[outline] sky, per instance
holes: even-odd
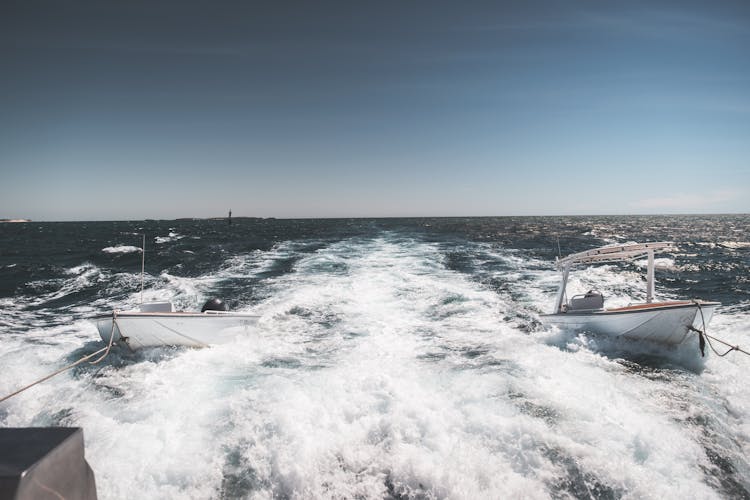
[[[473,2],[411,1],[338,2],[54,1],[27,0],[0,3],[0,217],[45,220],[121,220],[224,216],[231,207],[234,216],[299,217],[479,216],[675,213],[750,213],[750,2],[564,1]]]

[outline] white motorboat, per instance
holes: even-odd
[[[543,323],[568,330],[580,331],[638,340],[645,340],[672,345],[680,344],[690,335],[698,330],[703,331],[710,320],[715,309],[720,303],[700,300],[654,301],[654,254],[658,251],[671,251],[676,249],[670,241],[638,244],[611,245],[573,254],[557,260],[557,268],[562,271],[562,280],[556,296],[553,313],[539,316]],[[577,265],[631,260],[644,256],[648,256],[646,303],[634,303],[624,307],[604,308],[604,296],[599,292],[593,290],[566,301],[566,288],[570,270]]]
[[[231,342],[246,335],[258,321],[258,316],[245,313],[227,311],[222,302],[215,298],[208,301],[201,312],[189,312],[175,311],[171,302],[161,302],[143,303],[137,311],[114,311],[108,314],[97,316],[93,318],[102,339],[106,342],[121,342],[133,349],[160,346],[179,346],[200,347]]]

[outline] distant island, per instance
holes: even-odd
[[[18,223],[31,222],[31,220],[29,219],[0,219],[0,223]]]
[[[187,221],[210,220],[216,220],[225,221],[229,219],[226,217],[188,217],[184,218],[178,218],[173,220],[178,221]],[[268,218],[258,217],[238,216],[236,217],[232,217],[232,220],[257,220],[276,219],[272,217]]]

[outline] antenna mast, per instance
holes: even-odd
[[[145,267],[145,233],[143,233],[142,236],[142,259],[141,282],[141,288],[140,303],[143,304],[144,277]]]

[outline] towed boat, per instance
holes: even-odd
[[[693,331],[702,335],[714,312],[721,303],[699,300],[654,301],[654,256],[656,251],[672,251],[676,249],[670,241],[638,244],[611,245],[573,254],[556,261],[557,268],[562,271],[562,280],[556,296],[553,313],[540,316],[541,321],[548,325],[554,325],[566,330],[581,331],[636,340],[644,340],[671,345],[681,344]],[[577,265],[627,261],[644,256],[648,256],[646,303],[632,303],[626,307],[604,308],[604,296],[594,289],[582,295],[576,295],[566,302],[566,288],[570,270]]]
[[[205,304],[200,312],[175,311],[172,302],[154,302],[141,304],[139,310],[127,311],[113,311],[108,314],[100,315],[92,318],[102,339],[107,343],[122,342],[132,349],[160,346],[173,346],[206,347],[211,345],[231,342],[246,335],[257,324],[258,316],[250,314],[228,311],[225,304],[220,299],[211,299]]]

